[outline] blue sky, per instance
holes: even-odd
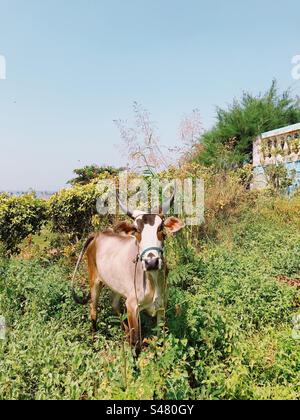
[[[157,124],[162,142],[168,146],[176,143],[180,119],[195,108],[200,110],[204,127],[208,128],[213,124],[216,106],[224,106],[246,90],[256,93],[268,89],[274,76],[283,90],[291,85],[296,95],[300,93],[300,83],[291,78],[291,58],[300,53],[299,19],[300,13],[300,0],[203,1],[199,0],[106,0],[0,0],[0,54],[5,56],[7,64],[7,79],[0,82],[0,190],[11,190],[33,188],[40,190],[60,188],[70,178],[75,167],[91,163],[119,165],[123,163],[118,146],[121,138],[112,120],[120,118],[128,119],[132,118],[132,102],[138,101],[151,111],[153,119]]]

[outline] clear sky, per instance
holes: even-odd
[[[253,92],[265,91],[276,77],[282,90],[292,85],[295,94],[300,94],[300,83],[291,78],[292,57],[300,53],[300,34],[299,30],[300,0],[209,0],[25,0],[0,0],[0,55],[6,56],[7,78],[0,81],[0,190],[11,190],[33,188],[40,190],[59,188],[70,178],[75,167],[91,163],[119,165],[123,163],[117,146],[120,142],[119,132],[113,123],[114,119],[132,117],[132,101],[141,102],[151,113],[158,126],[162,142],[171,146],[176,140],[180,119],[195,108],[200,110],[204,127],[208,128],[213,124],[216,106],[224,106],[246,90]]]

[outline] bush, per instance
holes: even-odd
[[[45,201],[36,198],[33,194],[29,194],[18,197],[5,194],[0,194],[0,240],[4,247],[5,253],[17,253],[19,250],[19,246],[21,243],[28,235],[38,233],[46,220],[46,210],[47,206]]]
[[[78,186],[68,189],[61,190],[50,198],[49,203],[49,215],[52,231],[58,233],[68,235],[71,241],[79,240],[93,230],[92,219],[97,214],[96,207],[97,193],[95,184],[89,184],[82,186]]]
[[[114,224],[116,219],[114,215],[108,215],[100,216],[97,212],[97,198],[104,192],[98,190],[96,181],[85,185],[76,185],[69,189],[65,189],[61,190],[51,197],[49,201],[49,213],[50,225],[52,232],[65,235],[60,240],[61,244],[68,242],[74,244],[86,236],[91,232],[97,230],[103,230]],[[101,175],[103,179],[113,179],[109,173],[106,172]]]
[[[296,171],[289,172],[287,168],[282,164],[278,164],[276,165],[268,165],[265,169],[265,173],[267,181],[269,186],[279,193],[287,193],[289,187],[294,184],[295,180]]]

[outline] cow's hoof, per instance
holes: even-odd
[[[140,354],[142,350],[142,345],[141,347],[140,343],[139,343],[135,344],[135,345],[133,349],[133,354],[135,358],[139,358],[138,357]]]

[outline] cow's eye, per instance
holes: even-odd
[[[159,240],[163,240],[164,239],[166,235],[165,234],[164,227],[162,226],[161,225],[158,229],[157,235]]]
[[[137,230],[136,230],[134,234],[138,242],[142,241],[141,240],[141,232]]]

